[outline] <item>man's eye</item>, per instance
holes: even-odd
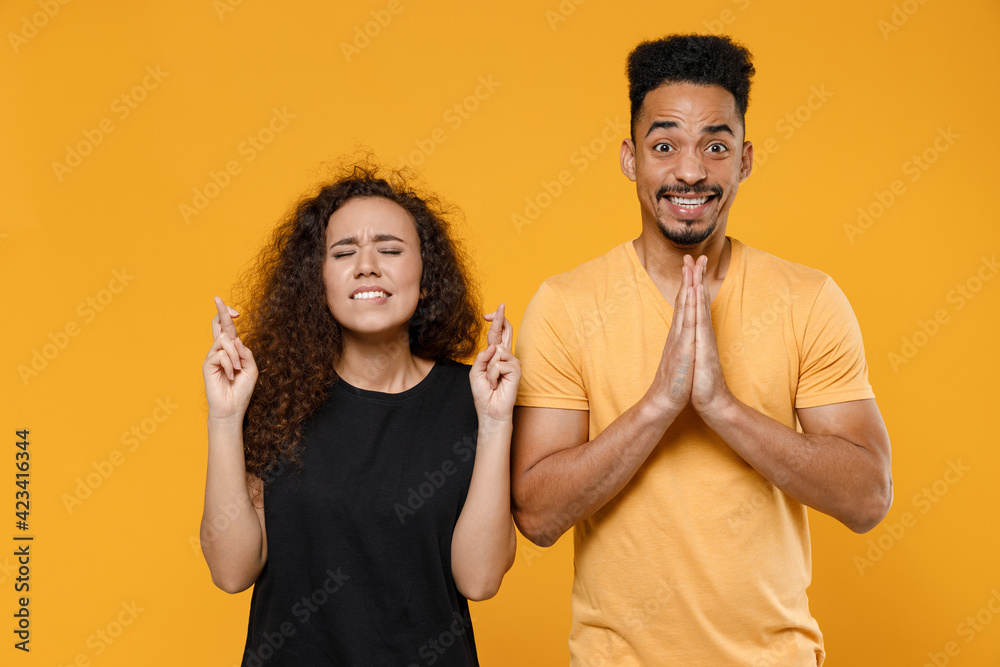
[[[673,150],[672,146],[666,143],[661,142],[654,145],[653,148],[654,151],[663,152],[668,152]]]
[[[716,143],[709,146],[709,151],[717,153],[725,152],[728,148],[725,144]]]

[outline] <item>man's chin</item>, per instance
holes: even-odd
[[[684,248],[696,247],[702,243],[710,237],[716,228],[716,224],[714,221],[700,229],[694,225],[685,225],[683,229],[672,228],[662,222],[658,221],[657,225],[664,238],[679,247]],[[696,223],[701,221],[691,221]]]

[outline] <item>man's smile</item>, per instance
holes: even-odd
[[[694,207],[699,206],[707,202],[711,198],[715,195],[698,197],[685,197],[672,195],[667,197],[669,201],[677,205],[687,207]]]
[[[712,188],[707,188],[700,191],[680,193],[667,191],[664,187],[657,192],[657,199],[665,201],[668,209],[674,217],[686,220],[695,220],[705,215],[711,206],[713,201],[721,195],[721,188],[716,187]]]

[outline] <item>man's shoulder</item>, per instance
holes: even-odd
[[[609,282],[627,272],[629,264],[628,247],[632,244],[631,240],[615,246],[602,255],[583,262],[571,270],[551,276],[543,281],[542,286],[550,289],[565,298],[589,294],[605,289]]]
[[[825,285],[833,280],[829,275],[818,269],[778,257],[772,254],[750,246],[736,239],[732,239],[734,246],[739,246],[743,254],[743,269],[749,282],[755,283],[760,282],[773,285],[778,284],[786,284],[790,289],[810,291],[818,291]]]

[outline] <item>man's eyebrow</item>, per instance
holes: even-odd
[[[733,131],[728,124],[722,123],[724,124],[711,125],[706,127],[702,129],[702,134],[713,134],[721,132],[725,132],[733,136],[735,136]]]
[[[663,121],[657,121],[653,122],[647,132],[647,137],[656,129],[670,129],[679,127],[678,123],[674,121],[665,120]]]
[[[393,235],[385,233],[378,233],[373,236],[373,242],[397,241],[402,243],[406,243],[403,240]],[[357,245],[357,238],[352,236],[353,237],[347,237],[333,243],[330,248],[343,245]]]
[[[707,126],[702,129],[702,134],[712,134],[721,132],[725,132],[735,137],[735,134],[728,124],[720,124]],[[667,120],[656,121],[651,124],[646,136],[648,136],[656,129],[670,129],[679,127],[678,122]]]

